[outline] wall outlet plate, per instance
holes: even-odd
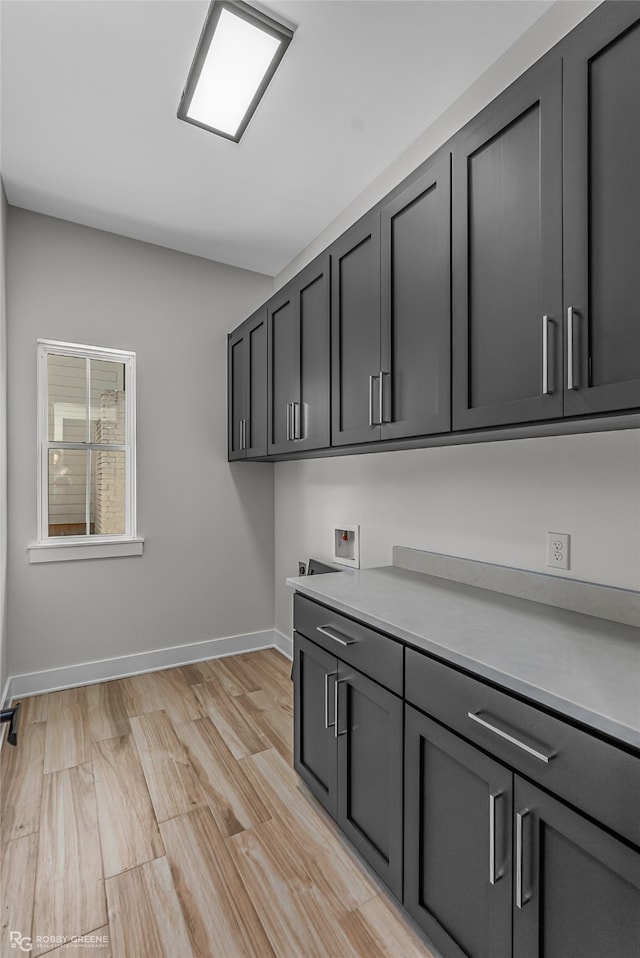
[[[547,566],[554,568],[568,570],[570,557],[569,553],[570,535],[566,533],[547,532]]]
[[[298,577],[305,576],[307,573],[307,567],[306,562],[298,560]]]
[[[347,523],[332,523],[332,561],[337,564],[353,568],[360,568],[360,529],[359,524]]]

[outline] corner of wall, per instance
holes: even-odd
[[[5,280],[7,201],[3,183],[0,177],[0,688],[3,698],[0,705],[4,705],[5,684],[7,680],[7,591],[6,587],[7,575],[6,557],[7,553],[7,454],[6,373],[7,369],[6,354],[6,285]]]

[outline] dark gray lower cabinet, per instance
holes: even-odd
[[[403,824],[402,791],[403,758],[400,744],[402,740],[402,701],[386,689],[339,661],[336,691],[336,729],[338,748],[338,824],[374,870],[398,899],[402,900],[402,844]]]
[[[405,908],[446,958],[511,958],[511,911],[512,859],[511,855],[512,773],[503,766],[408,705],[405,716]]]
[[[299,634],[294,633],[294,767],[312,792],[335,819],[337,812],[337,752],[335,734],[335,683],[337,676],[337,659]]]
[[[402,899],[402,839],[403,819],[402,796],[402,700],[295,631],[294,636],[294,766],[312,792],[336,820],[349,839],[398,899]]]
[[[516,868],[513,958],[637,958],[640,954],[640,855],[599,827],[533,785],[515,775],[515,830]]]
[[[393,639],[326,606],[296,594],[294,606],[294,768],[444,958],[640,958],[640,856],[637,845],[638,755],[484,682]],[[404,659],[404,685],[397,671]],[[323,647],[300,633],[317,636]],[[370,668],[377,681],[362,673]]]
[[[637,852],[603,829],[411,707],[406,707],[405,737],[405,907],[446,958],[637,958],[640,954],[640,857]]]

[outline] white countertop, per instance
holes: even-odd
[[[551,709],[640,750],[640,629],[630,626],[391,566],[381,568],[286,579],[289,587],[455,665],[460,666]]]

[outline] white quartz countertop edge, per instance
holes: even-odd
[[[432,654],[492,682],[640,751],[640,630],[576,613],[556,609],[526,600],[516,599],[482,589],[390,567],[287,579],[288,587],[405,642],[412,647]],[[516,661],[511,661],[507,670],[491,659],[498,658],[495,649],[480,647],[471,655],[461,635],[456,634],[455,614],[451,628],[425,627],[419,632],[407,627],[409,621],[420,617],[422,604],[427,611],[433,596],[437,596],[440,615],[448,599],[453,613],[460,602],[486,616],[488,629],[506,615],[511,622],[518,622],[519,613],[530,634],[537,617],[546,630],[555,626],[560,655],[562,651],[563,631],[553,620],[564,619],[571,634],[571,653],[574,657],[581,628],[586,635],[573,675],[567,677],[567,690],[562,689],[562,677],[531,681],[526,672],[540,672],[538,659],[549,658],[542,639],[537,649],[535,634],[527,637],[527,648],[517,650]],[[611,692],[609,705],[606,709],[589,701],[605,659],[613,656],[612,669],[616,667],[615,656],[621,648],[624,654],[619,665],[621,686],[617,695]],[[390,597],[398,591],[408,613],[381,612],[381,606],[385,604],[385,590]],[[629,672],[629,654],[638,670]],[[597,635],[598,622],[603,630],[602,638]],[[610,712],[624,712],[624,719]],[[587,691],[582,693],[581,680]]]

